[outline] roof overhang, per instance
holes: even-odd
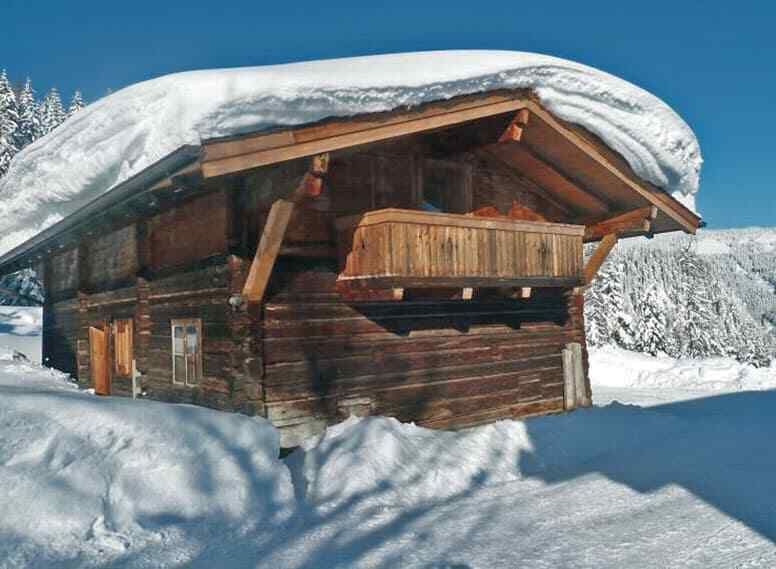
[[[619,233],[623,237],[681,230],[693,234],[702,223],[699,217],[663,190],[639,178],[623,158],[586,130],[559,120],[550,113],[528,92],[521,90],[465,96],[405,109],[341,118],[331,118],[317,123],[204,141],[200,146],[183,146],[131,178],[101,195],[76,212],[0,257],[0,274],[19,269],[23,259],[34,253],[58,247],[60,237],[92,219],[98,212],[130,202],[136,194],[151,190],[162,191],[173,187],[182,176],[205,180],[236,174],[265,166],[421,133],[453,128],[485,118],[503,118],[504,135],[482,145],[481,152],[510,166],[532,180],[549,198],[568,212],[572,222],[586,225],[603,222],[649,208],[652,213],[648,225],[637,224]],[[593,241],[601,238],[591,233],[586,240]]]
[[[648,206],[656,206],[657,212],[649,231],[634,230],[622,236],[658,233],[680,230],[694,234],[700,224],[700,217],[661,189],[639,178],[625,160],[591,133],[577,126],[558,120],[526,91],[513,91],[474,96],[467,96],[421,106],[415,109],[377,113],[344,119],[330,119],[319,123],[280,130],[204,141],[201,165],[203,178],[221,176],[276,163],[378,142],[409,135],[454,127],[480,119],[503,115],[505,128],[513,128],[511,135],[483,146],[483,150],[527,176],[546,191],[552,200],[566,205],[578,222],[584,223],[592,219],[603,219]]]

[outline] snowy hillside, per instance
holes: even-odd
[[[531,88],[550,111],[563,119],[585,126],[622,154],[639,176],[664,188],[692,207],[702,161],[698,141],[689,126],[660,99],[621,79],[581,64],[544,55],[502,51],[444,51],[376,56],[259,67],[179,73],[132,85],[89,105],[48,134],[14,156],[7,174],[0,181],[0,255],[183,145],[200,143],[203,139],[312,122],[328,117],[390,110],[458,96],[501,89]]]
[[[0,306],[0,351],[14,351],[22,355],[32,362],[41,363],[42,359],[42,307],[16,307]]]
[[[589,344],[596,346],[612,345],[652,354],[664,353],[677,358],[717,356],[730,356],[744,362],[765,365],[776,356],[776,229],[753,228],[733,230],[703,230],[695,237],[680,235],[662,235],[652,240],[636,239],[621,241],[602,269],[586,297],[586,320]]]
[[[709,361],[673,362],[610,350],[592,353],[593,390],[600,407],[522,421],[506,421],[459,432],[432,431],[386,418],[350,419],[329,429],[283,460],[278,459],[278,434],[263,420],[190,406],[96,396],[78,389],[59,373],[9,359],[0,352],[0,568],[149,567],[307,569],[385,568],[432,569],[542,567],[760,569],[776,567],[776,455],[772,450],[776,429],[776,391],[741,392],[741,388],[776,388],[776,370],[757,370],[735,362]]]

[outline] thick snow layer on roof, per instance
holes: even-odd
[[[690,127],[660,99],[621,79],[578,63],[538,54],[501,51],[443,51],[365,57],[270,66],[185,72],[138,83],[95,102],[16,156],[6,176],[0,182],[0,253],[5,252],[112,187],[140,171],[182,145],[199,143],[203,139],[283,126],[298,125],[329,117],[375,112],[503,88],[532,88],[547,108],[562,119],[585,126],[625,157],[639,176],[669,190],[692,208],[698,187],[701,156],[698,143]]]

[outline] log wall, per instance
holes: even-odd
[[[264,309],[263,329],[264,389],[267,417],[281,429],[283,446],[289,446],[350,414],[383,414],[430,427],[464,427],[503,418],[561,411],[564,407],[561,351],[568,342],[585,342],[580,296],[558,289],[539,290],[528,300],[507,300],[494,297],[467,301],[415,301],[345,304],[335,292],[336,264],[317,261],[283,260],[277,270]]]

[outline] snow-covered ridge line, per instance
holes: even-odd
[[[304,124],[330,117],[343,117],[390,110],[465,95],[503,89],[532,89],[548,109],[562,119],[586,127],[623,155],[639,176],[671,192],[692,208],[702,160],[697,140],[688,125],[663,101],[626,81],[584,65],[544,55],[499,51],[446,51],[364,57],[269,66],[178,73],[132,85],[90,105],[49,134],[23,150],[13,159],[9,172],[0,182],[0,253],[5,252],[181,146],[207,139],[271,128]]]

